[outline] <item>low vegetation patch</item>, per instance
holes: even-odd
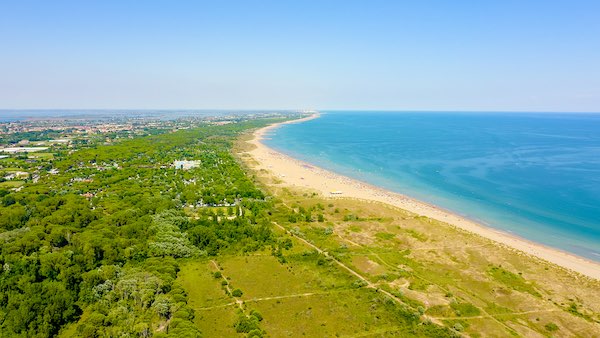
[[[476,316],[481,314],[481,313],[480,309],[469,303],[467,303],[451,302],[450,306],[454,311],[457,316],[465,316],[463,317]]]
[[[382,240],[391,240],[395,238],[395,234],[391,233],[383,232],[378,232],[380,233],[376,233],[376,237]]]
[[[516,291],[528,293],[536,297],[541,297],[541,295],[535,288],[533,283],[527,281],[520,275],[509,271],[505,269],[500,266],[493,266],[488,269],[488,274],[497,281]]]

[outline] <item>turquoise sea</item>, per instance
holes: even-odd
[[[558,113],[508,113],[402,112],[332,111],[322,113],[320,118],[301,123],[284,125],[270,133],[265,143],[269,146],[297,158],[345,175],[434,204],[484,224],[542,244],[565,250],[600,262],[600,114]]]

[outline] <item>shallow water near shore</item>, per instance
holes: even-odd
[[[271,132],[265,142],[268,146],[297,158],[354,178],[440,206],[494,228],[600,262],[600,114],[523,113],[387,112],[324,112],[320,118],[296,124],[283,125]]]

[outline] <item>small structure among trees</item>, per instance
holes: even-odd
[[[178,161],[174,161],[173,166],[177,169],[187,170],[200,166],[201,162],[201,161],[198,160],[194,161],[180,160],[176,160]]]

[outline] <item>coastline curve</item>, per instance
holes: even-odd
[[[314,189],[327,198],[348,198],[379,202],[439,221],[461,230],[490,240],[496,244],[521,252],[533,258],[540,259],[596,280],[600,280],[600,264],[579,256],[534,242],[515,235],[491,228],[434,205],[345,176],[333,172],[319,167],[313,164],[302,161],[270,148],[262,142],[265,138],[267,133],[285,124],[300,123],[314,119],[319,118],[320,114],[316,112],[304,118],[272,124],[254,131],[252,139],[248,142],[256,147],[247,153],[259,164],[255,168],[271,171],[285,184],[294,187]]]

